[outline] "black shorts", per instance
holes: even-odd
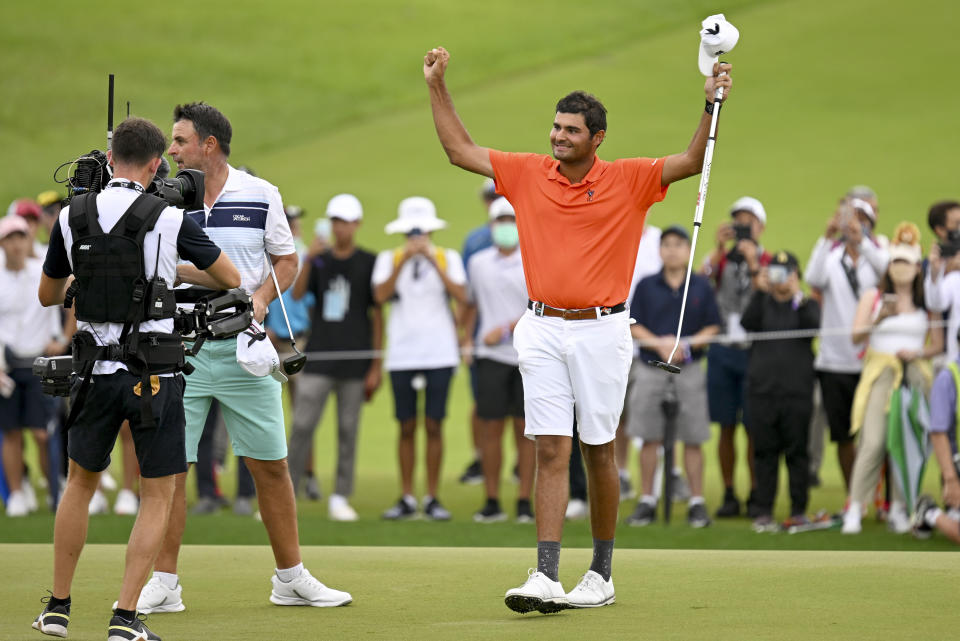
[[[187,471],[185,443],[185,423],[183,401],[184,380],[181,375],[159,377],[160,389],[151,400],[156,426],[152,428],[141,426],[141,398],[133,391],[141,379],[126,370],[119,370],[113,374],[93,376],[84,403],[75,422],[68,432],[68,457],[87,471],[99,472],[107,468],[123,420],[129,421],[141,474],[145,478],[163,477]]]
[[[851,415],[855,391],[860,379],[860,374],[837,373],[822,371],[818,373],[822,395],[822,402],[830,429],[831,440],[838,443],[850,442],[855,437],[850,433],[851,423]]]
[[[425,382],[425,402],[424,413],[426,417],[439,421],[445,418],[449,388],[454,368],[447,368],[390,371],[390,376],[395,404],[395,416],[398,421],[403,422],[416,417],[417,413],[418,389],[414,388],[415,379]],[[417,379],[418,375],[422,375],[424,379]]]
[[[523,384],[519,367],[488,359],[476,359],[477,377],[477,417],[486,420],[499,420],[509,417],[524,418]]]
[[[18,430],[25,428],[45,429],[48,421],[51,417],[51,405],[42,391],[39,377],[33,375],[31,368],[12,368],[7,374],[13,381],[15,385],[12,395],[8,398],[0,397],[0,431]]]

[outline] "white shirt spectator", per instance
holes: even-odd
[[[645,224],[640,242],[633,275],[625,308],[630,309],[634,292],[638,282],[648,276],[658,273],[662,268],[662,261],[660,255],[660,244],[661,230],[656,226]]]
[[[511,341],[491,346],[486,344],[482,338],[497,328],[511,325],[523,316],[529,301],[519,247],[508,255],[503,255],[498,247],[491,247],[475,253],[470,259],[468,267],[469,283],[468,295],[478,308],[479,326],[476,343],[476,356],[518,367],[518,355]]]
[[[851,333],[860,294],[877,285],[889,262],[889,254],[874,241],[864,238],[859,247],[859,256],[855,264],[845,250],[844,244],[820,237],[807,264],[806,279],[808,284],[821,290],[823,294],[823,311],[821,327],[825,329],[850,329],[844,332],[821,336],[819,350],[815,363],[816,370],[838,373],[856,374],[862,370],[862,362],[859,357],[861,347],[853,343]],[[848,270],[856,276],[858,291],[854,292]]]
[[[456,367],[460,359],[455,324],[448,297],[442,280],[434,267],[425,256],[413,256],[401,267],[396,281],[395,298],[391,302],[387,332],[387,343],[385,369],[391,371]],[[394,268],[394,249],[379,253],[373,269],[372,282],[375,287],[389,280]],[[465,285],[466,275],[459,252],[445,248],[446,275],[454,284]]]
[[[931,281],[929,273],[925,281],[925,292],[927,308],[931,311],[940,312],[949,312],[947,322],[945,339],[946,355],[945,363],[956,360],[959,353],[957,335],[960,330],[960,272],[953,271],[946,274],[941,274],[936,282]]]
[[[27,257],[23,269],[15,271],[0,267],[0,348],[7,347],[17,359],[31,360],[35,357],[43,354],[48,343],[62,334],[59,307],[44,307],[40,304],[37,293],[41,278],[43,259]]]

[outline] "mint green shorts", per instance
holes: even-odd
[[[247,372],[236,362],[236,338],[216,341],[206,341],[197,356],[186,358],[196,369],[185,377],[184,408],[186,423],[186,456],[189,463],[197,462],[197,451],[212,399],[219,401],[234,454],[258,460],[279,460],[287,457],[285,426],[282,404],[282,384],[270,376],[256,377]]]

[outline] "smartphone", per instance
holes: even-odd
[[[314,237],[323,239],[325,241],[329,240],[331,233],[331,221],[327,218],[321,218],[316,221],[314,228]]]
[[[789,268],[784,265],[773,265],[768,267],[768,279],[771,284],[782,284],[787,282],[789,278],[790,272]]]

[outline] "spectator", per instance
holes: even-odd
[[[330,200],[326,210],[333,236],[333,245],[328,248],[322,238],[314,239],[294,287],[293,298],[300,300],[311,295],[315,300],[310,341],[307,346],[309,352],[361,351],[380,350],[382,345],[382,312],[374,297],[372,278],[376,255],[356,246],[355,237],[362,220],[362,208],[358,199],[350,194],[340,194]],[[363,403],[370,400],[381,383],[381,358],[309,360],[298,385],[290,445],[290,470],[295,490],[312,457],[313,436],[330,393],[335,392],[337,399],[337,471],[335,488],[328,500],[328,515],[334,521],[354,521],[359,517],[348,501],[353,492],[357,437]]]
[[[852,336],[855,343],[869,342],[863,362],[863,372],[856,389],[851,416],[851,432],[861,431],[859,448],[856,455],[842,530],[846,535],[860,533],[863,509],[876,485],[886,457],[888,410],[891,397],[904,381],[928,394],[931,386],[932,372],[928,359],[943,351],[942,332],[930,330],[930,319],[939,319],[925,309],[923,293],[923,278],[920,270],[921,254],[918,229],[911,223],[900,223],[889,251],[890,261],[877,289],[864,290],[857,307]],[[904,533],[910,529],[903,489],[893,482],[891,490],[893,499],[887,521],[893,532]]]
[[[36,293],[41,280],[42,259],[31,257],[30,228],[22,216],[8,216],[0,220],[0,245],[5,261],[0,270],[0,348],[4,353],[8,394],[0,394],[0,429],[3,433],[2,458],[9,494],[6,505],[7,516],[23,516],[37,509],[36,497],[28,479],[24,478],[23,431],[29,429],[36,443],[41,466],[45,476],[50,477],[46,426],[50,416],[50,407],[41,391],[40,380],[31,372],[35,356],[64,354],[67,345],[63,338],[58,309],[42,307]]]
[[[469,419],[471,428],[471,435],[474,448],[473,458],[459,479],[460,483],[471,484],[479,484],[483,479],[483,471],[481,461],[481,456],[483,447],[481,422],[478,418],[476,405],[477,389],[476,367],[472,359],[468,367],[471,391],[473,400]],[[465,268],[469,263],[470,258],[476,253],[492,246],[493,242],[490,224],[488,223],[474,229],[469,233],[464,242],[462,256]],[[493,179],[485,177],[479,195],[487,214],[492,203],[498,199]],[[472,344],[477,342],[477,335],[463,337],[464,341]],[[475,331],[479,330],[479,318],[474,321]],[[461,319],[461,325],[466,326],[465,319]]]
[[[732,517],[740,515],[740,503],[734,491],[735,449],[735,428],[740,421],[747,429],[748,452],[747,459],[750,470],[751,490],[747,503],[747,515],[757,517],[754,491],[756,480],[753,467],[753,444],[749,426],[749,414],[745,405],[746,381],[749,345],[742,340],[744,332],[739,320],[752,295],[754,279],[761,268],[769,263],[770,256],[758,242],[766,225],[766,214],[762,202],[748,196],[735,201],[730,210],[731,222],[720,225],[716,237],[717,245],[706,261],[703,272],[714,279],[718,304],[728,341],[713,344],[707,355],[707,383],[710,420],[720,424],[721,431],[718,446],[718,452],[725,489],[723,503],[716,513],[717,517]]]
[[[684,461],[692,495],[689,502],[688,523],[695,528],[708,526],[710,522],[703,496],[703,462],[701,446],[710,436],[708,419],[706,382],[701,360],[708,338],[719,333],[721,320],[714,295],[708,280],[702,276],[692,274],[681,336],[681,345],[674,362],[685,363],[679,374],[671,376],[649,366],[651,360],[668,361],[676,339],[676,324],[679,317],[690,252],[690,240],[685,228],[671,225],[660,234],[660,251],[663,267],[659,273],[645,278],[638,283],[632,299],[631,316],[636,322],[631,329],[634,338],[643,342],[639,359],[634,360],[632,376],[634,382],[629,400],[630,412],[629,433],[644,440],[639,456],[642,482],[642,496],[627,523],[641,527],[655,520],[656,499],[654,493],[654,479],[659,450],[664,442],[667,420],[675,421],[677,439],[684,443]],[[666,404],[676,402],[676,415],[668,418],[667,413],[674,411]]]
[[[476,522],[493,522],[507,519],[499,500],[503,435],[506,419],[511,418],[517,451],[519,484],[516,512],[517,522],[533,523],[533,514],[530,500],[535,464],[535,449],[532,441],[524,437],[523,389],[517,353],[512,344],[514,327],[525,312],[528,298],[521,257],[518,247],[518,234],[514,209],[505,198],[498,198],[489,208],[494,246],[475,253],[467,265],[469,288],[472,304],[467,306],[465,332],[468,337],[474,335],[473,327],[479,317],[475,358],[477,381],[477,415],[481,423],[482,464],[487,503],[473,516]]]
[[[950,362],[958,356],[957,342],[952,339],[960,328],[960,270],[960,210],[960,202],[948,200],[938,202],[931,206],[928,213],[928,225],[938,239],[931,247],[927,264],[924,284],[926,301],[929,309],[944,313],[948,320],[944,336],[952,338],[946,341],[946,361]]]
[[[30,250],[29,257],[34,258],[44,258],[47,246],[37,239],[37,232],[40,227],[43,211],[39,205],[31,199],[27,198],[23,198],[13,202],[8,210],[8,215],[15,215],[23,218],[28,226],[28,235]]]
[[[808,522],[805,516],[808,500],[809,465],[807,448],[815,382],[816,378],[813,365],[812,337],[790,339],[754,341],[751,345],[747,381],[747,402],[751,409],[752,422],[749,428],[753,435],[757,478],[756,501],[760,513],[753,524],[755,530],[764,531],[774,526],[773,507],[777,492],[779,460],[783,454],[789,474],[789,490],[791,502],[789,523],[798,525]],[[742,327],[749,332],[761,332],[817,329],[820,322],[820,309],[817,302],[802,295],[799,284],[799,263],[794,255],[781,251],[774,255],[768,267],[762,270],[757,282],[757,288],[741,320]]]
[[[960,359],[955,357],[936,375],[930,395],[930,437],[934,453],[940,469],[943,492],[943,509],[939,508],[931,496],[921,496],[918,501],[913,520],[914,536],[927,539],[935,528],[956,543],[960,543],[960,481],[958,477],[956,433],[960,384]],[[954,336],[954,341],[960,340],[960,336]]]
[[[857,347],[849,334],[837,330],[852,327],[859,298],[863,292],[876,286],[887,267],[889,256],[873,236],[877,216],[872,206],[864,200],[843,198],[828,222],[824,236],[818,239],[807,266],[806,283],[822,292],[822,327],[827,330],[821,338],[815,364],[821,388],[822,402],[826,412],[832,440],[837,444],[838,461],[848,490],[855,456],[854,438],[851,432],[851,409],[862,366]]]
[[[437,247],[431,243],[431,233],[445,227],[446,223],[438,218],[433,203],[425,197],[411,197],[400,202],[398,218],[385,227],[388,234],[400,233],[406,236],[404,246],[378,254],[372,277],[376,301],[381,304],[391,301],[386,362],[393,390],[396,416],[400,429],[398,453],[403,494],[394,506],[384,512],[383,517],[390,520],[409,518],[416,515],[418,506],[413,494],[418,390],[425,390],[424,423],[426,441],[427,493],[423,501],[423,513],[430,520],[449,520],[451,516],[437,498],[443,447],[442,422],[445,417],[450,380],[459,361],[457,329],[450,307],[451,298],[462,304],[466,304],[465,275],[462,260],[455,250]]]

